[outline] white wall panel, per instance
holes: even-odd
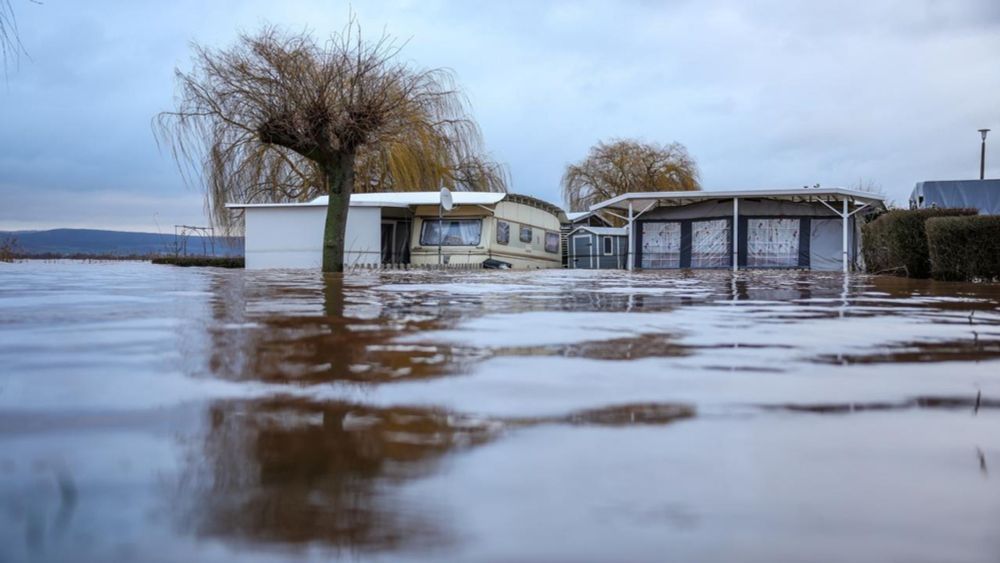
[[[326,206],[305,206],[301,207],[246,208],[245,239],[246,269],[292,268],[319,269],[322,264],[322,248],[326,214]],[[349,265],[377,264],[381,261],[380,246],[381,209],[376,207],[351,207],[348,213],[345,262]]]

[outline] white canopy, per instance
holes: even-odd
[[[351,195],[351,206],[370,207],[407,207],[421,205],[438,205],[440,201],[440,192],[403,192],[381,193],[359,193]],[[493,205],[504,199],[509,194],[492,192],[462,192],[457,191],[452,192],[453,200],[456,205]],[[226,208],[251,208],[301,206],[326,206],[328,202],[328,196],[320,196],[308,202],[295,203],[227,204]]]
[[[621,195],[591,206],[589,210],[611,209],[628,210],[630,202],[636,211],[653,206],[679,206],[708,200],[742,198],[754,198],[801,202],[812,202],[819,201],[832,202],[845,200],[873,207],[885,207],[885,195],[842,188],[798,188],[796,189],[779,189],[775,190],[761,189],[713,191],[635,192]]]

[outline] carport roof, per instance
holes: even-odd
[[[763,199],[798,202],[809,202],[824,201],[828,203],[846,200],[862,205],[866,204],[876,208],[885,207],[885,195],[843,188],[798,188],[796,189],[760,189],[713,191],[636,192],[621,195],[591,206],[590,210],[610,209],[627,210],[631,202],[635,211],[640,211],[652,206],[671,207],[686,205],[697,202],[724,199]]]

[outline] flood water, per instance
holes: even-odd
[[[1000,551],[1000,287],[800,272],[365,272],[326,277],[316,272],[260,272],[173,268],[142,263],[0,263],[0,561],[270,561],[327,559],[393,561],[997,561]]]

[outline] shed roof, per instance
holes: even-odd
[[[979,210],[981,214],[1000,215],[1000,179],[985,180],[926,181],[917,183],[910,197],[910,204],[915,207],[966,208],[974,208]]]
[[[565,214],[566,219],[565,222],[570,223],[576,223],[593,218],[595,218],[606,225],[609,224],[607,220],[595,211],[583,211],[581,212],[569,212]]]
[[[708,200],[742,198],[767,199],[798,202],[824,201],[829,202],[847,200],[879,207],[885,207],[885,195],[842,188],[798,188],[796,189],[757,189],[713,191],[635,192],[621,195],[591,206],[589,210],[610,209],[627,210],[630,202],[633,204],[633,209],[640,210],[652,205],[663,206],[679,206]]]

